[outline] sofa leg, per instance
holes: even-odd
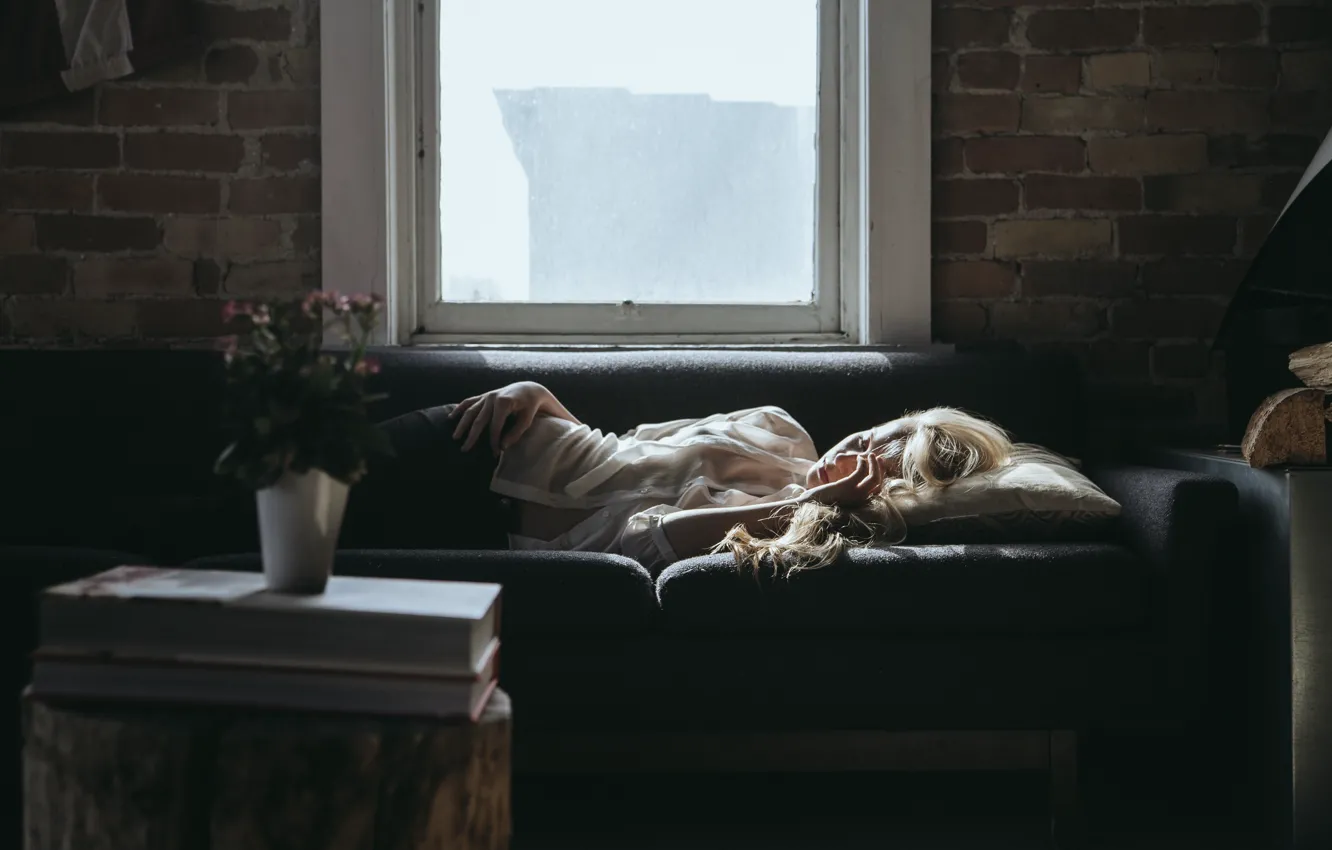
[[[1081,804],[1078,775],[1078,736],[1075,731],[1061,730],[1051,730],[1049,737],[1049,781],[1051,832],[1052,845],[1055,850],[1077,850],[1083,846],[1086,840],[1084,815]]]

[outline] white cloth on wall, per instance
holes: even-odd
[[[54,0],[57,10],[64,49],[70,68],[62,72],[62,79],[69,90],[75,91],[90,87],[102,81],[127,76],[135,71],[127,54],[134,48],[126,0]]]

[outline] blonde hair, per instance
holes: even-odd
[[[952,407],[936,407],[902,417],[915,426],[902,440],[900,477],[889,481],[865,504],[852,510],[808,501],[796,507],[784,532],[773,538],[756,538],[742,525],[736,525],[712,551],[731,551],[741,569],[747,569],[757,575],[765,559],[772,563],[774,578],[788,577],[795,572],[822,568],[834,562],[845,550],[877,544],[893,545],[906,539],[907,526],[893,499],[912,493],[948,486],[959,479],[993,470],[1007,463],[1013,447],[1008,434],[997,425]]]

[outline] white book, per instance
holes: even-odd
[[[107,653],[124,656],[153,657],[189,663],[213,661],[403,674],[467,675],[476,669],[499,627],[500,589],[499,584],[333,576],[323,594],[295,595],[270,592],[259,573],[125,566],[45,590],[41,598],[40,646],[65,653]]]
[[[36,698],[108,702],[157,703],[438,718],[479,717],[497,683],[499,640],[491,640],[479,666],[470,676],[449,677],[360,673],[212,663],[194,663],[125,656],[110,658],[39,650],[35,655],[30,694]]]

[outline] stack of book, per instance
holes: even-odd
[[[390,715],[479,718],[495,686],[498,674],[500,588],[497,584],[333,577],[323,594],[299,596],[269,592],[261,574],[125,566],[44,591],[40,605],[40,644],[35,654],[31,694],[41,698],[206,704]]]

